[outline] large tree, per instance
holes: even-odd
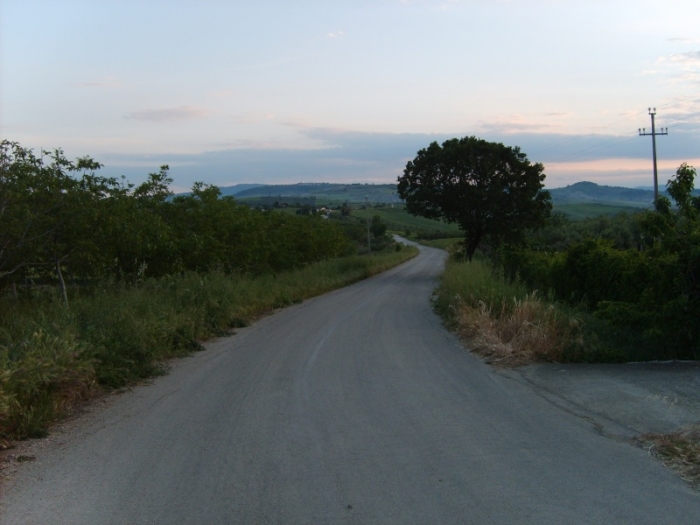
[[[549,215],[552,207],[549,192],[543,190],[544,168],[542,164],[529,162],[526,155],[517,147],[509,147],[499,143],[488,142],[472,136],[459,139],[450,139],[440,145],[435,141],[425,149],[420,150],[412,161],[408,162],[402,176],[398,178],[398,194],[406,203],[406,210],[412,214],[458,224],[463,231],[465,238],[464,244],[467,256],[470,261],[475,251],[484,240],[492,245],[520,240],[525,230],[541,227]]]

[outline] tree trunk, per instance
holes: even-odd
[[[57,258],[56,263],[56,269],[59,282],[64,302],[67,307],[68,305],[68,300],[66,287],[65,283],[60,266],[60,262]]]
[[[470,234],[466,234],[464,244],[468,261],[471,262],[474,254],[479,245],[482,236],[480,232]]]

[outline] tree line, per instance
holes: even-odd
[[[497,258],[508,276],[521,279],[531,287],[552,291],[557,299],[587,308],[616,327],[638,334],[652,348],[658,358],[700,359],[700,197],[692,195],[697,170],[683,163],[666,186],[671,199],[661,195],[655,202],[655,209],[641,212],[633,216],[622,215],[614,219],[599,219],[588,221],[588,231],[570,226],[565,222],[556,228],[563,235],[555,236],[531,232],[526,243],[504,247]]]
[[[591,311],[617,329],[642,340],[651,349],[650,358],[700,358],[700,197],[693,195],[696,169],[683,163],[666,186],[670,198],[661,195],[655,202],[655,209],[632,216],[623,215],[615,219],[599,218],[574,224],[561,214],[553,213],[550,196],[543,188],[544,168],[541,164],[531,164],[519,148],[484,141],[475,137],[449,140],[440,145],[434,142],[409,162],[398,182],[398,194],[405,199],[409,213],[459,224],[464,236],[463,253],[470,262],[478,247],[508,279],[522,281],[532,289],[542,290],[562,302]]]
[[[222,197],[218,187],[197,182],[189,194],[174,196],[168,186],[173,182],[166,164],[137,186],[123,179],[104,177],[97,174],[102,165],[90,157],[68,160],[61,149],[35,154],[17,143],[3,140],[0,145],[0,290],[12,290],[16,295],[18,286],[29,283],[58,282],[67,301],[67,283],[86,283],[107,279],[133,282],[146,277],[158,277],[190,271],[203,272],[214,270],[245,273],[254,275],[296,269],[310,263],[350,253],[354,248],[338,226],[316,217],[299,217],[253,210],[229,197]]]

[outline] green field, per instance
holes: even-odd
[[[387,225],[390,230],[402,232],[408,228],[414,231],[425,231],[458,232],[460,228],[455,224],[447,224],[443,222],[424,218],[411,215],[401,207],[383,207],[379,208],[359,209],[353,209],[351,215],[359,219],[365,219],[376,215],[380,216]]]
[[[436,221],[410,215],[402,208],[394,208],[386,207],[384,208],[353,209],[350,216],[351,220],[353,220],[364,223],[368,217],[372,217],[376,215],[380,216],[387,225],[389,230],[400,232],[405,232],[408,227],[413,233],[421,231],[450,231],[458,232],[459,230],[455,224],[447,224],[440,221]],[[299,208],[291,207],[285,208],[277,208],[275,211],[286,214],[296,214]],[[334,214],[339,213],[334,210]]]
[[[402,206],[391,207],[388,205],[383,207],[365,209],[357,208],[352,209],[351,216],[360,220],[364,220],[369,216],[379,215],[387,224],[390,230],[403,232],[408,228],[414,231],[425,231],[460,232],[457,224],[447,224],[443,222],[410,215]],[[641,212],[644,208],[629,206],[622,206],[592,203],[555,205],[553,210],[566,214],[570,220],[576,221],[599,216],[612,216],[621,213],[633,214]],[[282,213],[295,214],[299,208],[291,207],[277,209]],[[328,204],[321,199],[317,199],[317,206],[327,206]],[[334,209],[337,203],[333,203]]]
[[[386,203],[399,202],[399,198],[396,194],[396,184],[371,184],[355,183],[345,184],[323,183],[301,183],[299,184],[290,184],[263,186],[246,190],[237,194],[236,198],[242,200],[253,200],[259,196],[316,197],[317,204],[331,204],[339,205],[344,202],[353,203],[361,203],[367,200],[371,203],[382,202]]]
[[[379,215],[388,225],[390,230],[403,231],[408,228],[414,231],[423,231],[460,232],[457,224],[447,224],[443,222],[410,215],[404,208],[398,206],[394,208],[387,207],[364,209],[353,209],[352,216],[361,219],[365,219],[369,216]],[[599,216],[612,216],[621,213],[633,214],[641,212],[643,208],[631,206],[621,206],[593,203],[579,204],[556,205],[553,210],[564,213],[572,220],[576,221]]]
[[[634,214],[643,211],[644,208],[629,206],[610,205],[595,203],[555,205],[553,210],[564,213],[572,220],[582,220],[588,218],[600,216],[610,216],[622,213]]]

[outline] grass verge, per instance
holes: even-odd
[[[696,489],[700,489],[700,428],[696,427],[668,434],[643,434],[639,439],[648,450],[650,454],[662,461],[666,466],[676,471],[687,482]]]
[[[518,366],[535,362],[617,362],[626,360],[623,352],[616,350],[617,346],[598,336],[598,332],[604,332],[601,321],[581,310],[573,309],[549,300],[538,292],[529,290],[519,282],[511,282],[496,274],[486,261],[477,259],[470,263],[457,261],[450,257],[448,261],[434,300],[435,307],[445,320],[447,325],[459,334],[474,352],[484,357],[488,362],[505,366]]]
[[[228,334],[276,308],[284,307],[377,274],[416,255],[419,251],[411,246],[366,257],[356,256],[316,263],[296,271],[257,277],[234,276],[216,272],[203,275],[193,273],[142,282],[137,287],[118,284],[104,284],[86,295],[72,297],[69,308],[64,307],[59,298],[50,296],[18,301],[7,299],[0,302],[0,445],[8,440],[43,436],[53,422],[71,412],[76,405],[103,389],[120,387],[141,379],[163,373],[166,359],[185,355],[202,348],[199,341]]]

